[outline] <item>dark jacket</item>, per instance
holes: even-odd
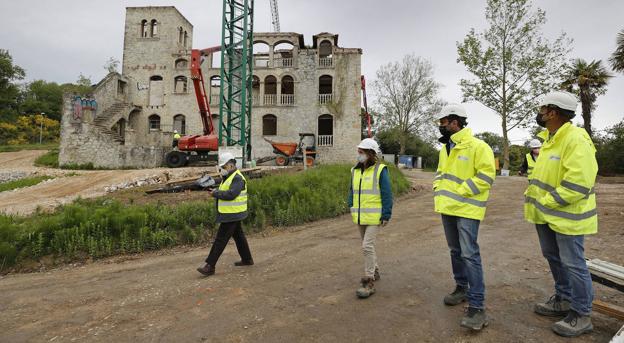
[[[219,200],[224,200],[229,201],[233,200],[238,197],[241,192],[245,187],[245,182],[240,175],[235,175],[233,179],[229,189],[226,191],[221,191],[217,190],[213,191],[212,196],[216,199],[215,204],[217,210],[216,213],[216,223],[223,223],[240,221],[246,218],[248,214],[247,211],[240,213],[218,213],[218,204]],[[228,178],[236,170],[232,170],[227,176],[223,177],[222,182]]]
[[[380,175],[380,189],[382,201],[382,213],[381,220],[387,221],[390,220],[392,213],[393,201],[393,197],[390,178],[388,168],[384,168]],[[347,202],[349,208],[353,207],[353,191],[352,184],[350,184]],[[362,168],[361,164],[357,164],[356,168]]]
[[[524,158],[523,163],[520,168],[520,170],[523,174],[527,174],[528,170],[528,162],[525,154]],[[536,161],[535,157],[531,152],[531,158],[534,160],[532,161]]]

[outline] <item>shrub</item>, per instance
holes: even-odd
[[[36,166],[45,166],[54,168],[58,168],[59,166],[59,153],[58,149],[52,149],[45,154],[38,157],[34,162]]]
[[[0,192],[21,188],[32,186],[49,179],[54,178],[50,176],[36,176],[34,177],[28,177],[12,181],[0,183]]]

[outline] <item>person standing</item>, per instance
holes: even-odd
[[[456,286],[454,291],[444,297],[444,303],[450,306],[457,305],[467,300],[469,305],[460,325],[477,331],[488,325],[488,319],[485,312],[485,291],[480,250],[477,240],[480,222],[484,219],[490,189],[494,181],[496,171],[493,151],[485,142],[474,137],[470,128],[467,128],[467,113],[461,104],[452,103],[443,107],[439,116],[439,129],[442,136],[439,140],[444,145],[440,151],[438,168],[433,182],[435,211],[441,215],[447,243],[450,250],[452,269]]]
[[[541,142],[537,139],[532,139],[529,143],[530,152],[525,155],[525,158],[518,174],[522,176],[522,175],[526,175],[530,181],[534,166],[540,151],[541,146]]]
[[[597,233],[597,213],[594,187],[598,168],[595,154],[596,150],[590,137],[584,129],[574,126],[570,120],[575,117],[577,101],[575,96],[568,92],[554,91],[544,96],[540,103],[536,120],[539,125],[546,128],[539,135],[544,141],[540,154],[536,162],[530,182],[525,194],[524,214],[527,221],[535,224],[542,253],[548,262],[555,284],[555,294],[545,302],[536,304],[533,311],[540,315],[556,317],[566,317],[552,325],[552,330],[561,336],[574,337],[593,331],[591,319],[593,292],[591,277],[586,264],[584,253],[584,236]]]
[[[235,266],[249,266],[254,264],[248,244],[241,223],[247,216],[247,182],[245,178],[236,166],[236,161],[234,157],[231,153],[224,153],[219,156],[219,167],[222,181],[217,191],[211,191],[210,193],[216,200],[217,215],[216,216],[216,222],[220,224],[215,240],[208,256],[205,261],[205,266],[196,269],[203,275],[208,276],[215,274],[215,267],[218,260],[225,248],[230,238],[233,237],[239,254],[242,260],[235,263]]]
[[[374,282],[380,279],[380,276],[375,246],[377,235],[380,229],[388,224],[392,213],[392,193],[389,173],[386,165],[379,162],[378,156],[381,152],[378,143],[370,138],[365,138],[358,146],[358,164],[351,169],[351,185],[347,202],[351,212],[353,222],[358,225],[362,241],[362,249],[364,257],[364,275],[356,292],[359,298],[367,298],[376,292]]]
[[[181,137],[177,130],[174,130],[173,140],[172,142],[172,146],[173,148],[177,148],[178,146],[178,142]]]

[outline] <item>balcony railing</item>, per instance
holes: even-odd
[[[321,57],[323,58],[319,58],[319,67],[328,68],[328,67],[332,67],[333,65],[332,57]]]
[[[269,67],[269,57],[267,56],[254,56],[254,66],[256,67],[265,68]]]
[[[319,103],[321,104],[325,104],[331,102],[333,98],[333,94],[319,94]]]
[[[333,146],[333,135],[318,135],[317,138],[317,145],[320,146]]]
[[[275,94],[265,94],[264,97],[264,105],[275,105],[277,102],[277,95]]]
[[[281,67],[285,68],[289,68],[293,67],[293,58],[276,58],[274,61],[274,65],[279,68]]]
[[[281,94],[280,104],[283,105],[295,105],[295,99],[294,94]]]
[[[263,104],[260,103],[260,95],[258,94],[252,94],[252,102],[254,106],[258,106]]]

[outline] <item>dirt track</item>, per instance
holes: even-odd
[[[235,269],[232,264],[237,258],[234,245],[227,248],[213,277],[202,279],[195,270],[207,253],[207,248],[180,249],[141,256],[115,258],[79,267],[70,267],[52,272],[7,276],[0,280],[0,342],[48,341],[131,342],[295,342],[439,342],[568,342],[549,331],[552,320],[531,313],[532,303],[551,295],[552,283],[546,263],[540,254],[534,229],[522,219],[522,193],[527,180],[516,178],[497,179],[480,236],[487,289],[487,306],[492,319],[490,326],[477,335],[458,327],[463,308],[443,306],[441,299],[453,286],[448,253],[439,218],[432,210],[432,195],[429,188],[431,173],[411,173],[414,183],[426,185],[426,190],[403,198],[396,205],[392,222],[379,236],[378,251],[383,279],[377,283],[377,294],[367,300],[356,300],[354,292],[362,267],[358,234],[347,216],[250,238],[256,266]],[[621,251],[624,240],[621,229],[624,185],[599,186],[597,190],[601,224],[600,234],[587,240],[587,255],[624,265],[624,256]],[[623,323],[594,313],[595,332],[574,342],[607,342]],[[623,306],[624,295],[597,285],[596,297]]]

